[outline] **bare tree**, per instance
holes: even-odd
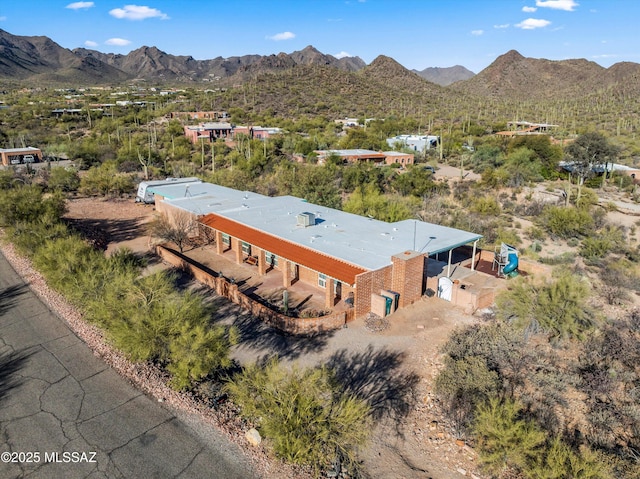
[[[197,223],[191,214],[185,211],[177,211],[173,214],[169,215],[165,214],[161,214],[151,221],[148,228],[149,234],[155,237],[175,244],[182,254],[183,250],[190,242],[192,236],[197,230]]]

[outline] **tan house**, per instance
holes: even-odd
[[[229,258],[238,264],[248,263],[255,266],[259,276],[279,275],[282,287],[288,288],[298,281],[313,286],[324,299],[325,306],[330,309],[337,305],[354,308],[355,318],[373,312],[382,316],[413,303],[422,297],[426,290],[428,258],[448,254],[449,270],[453,249],[473,244],[472,263],[475,257],[476,245],[481,235],[416,220],[410,220],[388,223],[313,204],[292,196],[270,197],[250,192],[236,190],[208,183],[148,187],[156,196],[156,210],[170,215],[187,211],[215,238],[215,254]]]

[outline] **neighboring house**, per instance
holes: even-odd
[[[370,150],[360,149],[343,149],[339,150],[315,150],[319,164],[324,164],[327,158],[334,155],[340,157],[344,163],[355,163],[363,161],[369,161],[377,163],[384,163],[386,158],[384,153]]]
[[[414,155],[406,153],[391,151],[382,152],[385,156],[385,162],[387,165],[398,164],[405,166],[414,164]]]
[[[557,128],[558,125],[543,123],[534,123],[523,121],[514,121],[506,123],[508,130],[506,131],[497,132],[496,135],[505,136],[537,135],[544,134],[549,134],[553,128]]]
[[[323,295],[326,307],[331,309],[341,301],[353,307],[356,318],[372,311],[384,314],[390,297],[400,309],[420,299],[426,291],[428,258],[448,253],[450,270],[453,249],[473,243],[471,270],[474,270],[476,246],[482,235],[415,220],[388,223],[313,204],[292,196],[269,197],[255,193],[236,190],[209,183],[148,187],[156,196],[156,209],[171,216],[186,211],[199,221],[202,226],[210,229],[216,245],[216,253],[239,264],[250,263],[257,266],[257,275],[276,275],[286,289],[297,280],[317,288],[319,295]]]
[[[224,139],[232,137],[233,131],[233,126],[227,122],[209,122],[207,123],[202,123],[199,125],[190,125],[184,126],[184,134],[193,144],[197,144],[199,141],[204,140],[210,142],[216,141],[218,139],[222,138]]]
[[[235,137],[241,134],[245,135],[253,139],[259,139],[263,140],[268,138],[274,135],[282,134],[282,129],[275,127],[247,126],[234,126],[233,131],[233,136]]]
[[[227,122],[209,122],[196,125],[190,125],[184,126],[184,132],[186,137],[194,144],[202,140],[212,142],[221,139],[229,140],[233,139],[239,135],[245,135],[251,138],[264,140],[274,135],[283,133],[281,129],[273,127],[272,128],[256,126],[237,126]]]
[[[40,149],[32,147],[28,147],[24,148],[20,148],[0,149],[0,163],[5,166],[36,162],[42,161],[43,157]]]
[[[327,158],[334,155],[340,157],[344,163],[373,162],[377,164],[385,164],[390,165],[396,163],[404,166],[409,165],[414,163],[414,155],[410,154],[392,151],[382,152],[378,152],[370,150],[360,149],[344,149],[342,150],[315,150],[319,164],[324,164]],[[301,162],[301,156],[295,158]]]
[[[429,149],[436,148],[440,142],[440,137],[432,135],[400,135],[387,139],[386,141],[389,146],[396,149],[398,147],[408,149],[422,153]]]

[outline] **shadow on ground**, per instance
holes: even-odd
[[[245,313],[239,313],[232,324],[239,329],[241,340],[240,348],[246,348],[253,351],[264,360],[269,357],[276,356],[284,360],[294,360],[304,355],[323,351],[327,347],[329,339],[334,335],[333,331],[308,335],[297,335],[287,334],[271,327],[262,321]]]
[[[141,226],[139,219],[66,219],[67,223],[74,229],[80,233],[99,249],[106,249],[109,243],[113,242],[117,243],[134,239],[144,234],[143,226]]]
[[[403,363],[406,359],[405,353],[386,349],[376,349],[370,344],[364,352],[354,353],[346,349],[339,350],[330,357],[326,365],[335,372],[336,378],[344,387],[346,392],[352,394],[368,403],[372,409],[372,415],[375,420],[390,419],[394,422],[399,433],[402,421],[412,409],[417,399],[417,388],[420,378],[415,372],[406,372],[406,367]]]
[[[29,290],[26,284],[20,284],[22,285],[11,286],[0,290],[0,316],[1,316],[15,305],[18,297],[24,294]]]
[[[29,358],[30,353],[21,352],[19,353],[10,353],[0,354],[0,405],[9,391],[18,387],[22,384],[23,379],[19,372],[23,365]]]

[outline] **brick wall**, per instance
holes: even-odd
[[[159,244],[156,248],[156,252],[164,261],[189,273],[198,281],[206,285],[220,295],[239,305],[255,317],[280,330],[293,334],[308,334],[338,329],[343,327],[346,323],[354,318],[354,310],[344,311],[316,318],[293,318],[282,314],[248,297],[239,290],[237,284],[231,284],[223,277],[215,276],[202,269],[199,265],[188,258]]]
[[[411,304],[418,300],[422,297],[424,276],[425,260],[425,254],[412,251],[408,251],[392,256],[392,279],[391,290],[400,294],[399,301],[399,309]]]
[[[354,305],[356,318],[371,312],[371,294],[379,294],[382,289],[391,289],[391,284],[392,266],[390,265],[380,269],[359,274],[356,278],[355,298]]]
[[[315,271],[300,265],[298,267],[299,280],[310,285],[318,287],[318,273]]]

